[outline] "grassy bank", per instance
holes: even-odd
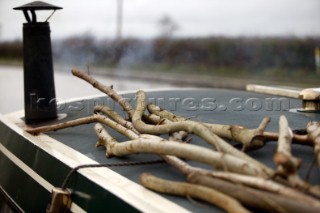
[[[181,65],[177,66],[165,64],[143,64],[145,65],[119,66],[110,66],[106,69],[115,71],[122,69],[131,72],[135,72],[144,71],[144,73],[157,73],[160,75],[168,75],[179,74],[182,76],[192,76],[193,78],[206,79],[211,79],[213,80],[217,77],[221,77],[225,78],[234,79],[244,80],[250,82],[260,82],[270,84],[281,84],[290,86],[309,87],[319,87],[319,81],[320,75],[313,70],[299,69],[287,69],[271,68],[252,70],[234,67],[219,67],[193,66]],[[103,66],[96,65],[97,69],[103,70]],[[91,70],[95,70],[92,67]]]

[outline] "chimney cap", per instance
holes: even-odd
[[[15,10],[58,10],[63,8],[58,6],[53,5],[40,1],[35,1],[18,7],[12,8]]]

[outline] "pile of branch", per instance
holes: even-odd
[[[320,166],[320,132],[319,123],[312,123],[308,126],[306,135],[297,135],[292,132],[285,117],[281,116],[279,122],[279,133],[265,131],[270,119],[265,117],[256,129],[249,129],[242,126],[214,124],[193,121],[165,110],[153,104],[147,104],[144,91],[137,91],[135,109],[120,95],[110,87],[104,85],[85,73],[75,69],[72,73],[106,94],[121,106],[128,116],[127,120],[104,104],[95,106],[93,114],[94,115],[54,125],[30,128],[25,131],[35,135],[48,131],[52,131],[84,124],[95,123],[94,129],[98,138],[97,146],[105,146],[107,157],[120,156],[142,153],[151,153],[156,154],[187,177],[185,182],[177,182],[161,179],[145,172],[140,178],[142,185],[154,191],[203,200],[229,212],[249,212],[255,210],[269,212],[320,212],[320,189],[301,179],[297,173],[302,161],[291,154],[291,143],[303,144],[314,147],[314,152]],[[262,148],[267,141],[278,141],[277,151],[274,155],[275,169],[271,168],[247,155],[244,151]],[[196,135],[212,146],[212,149],[190,143],[186,139],[189,135]],[[119,142],[109,134],[108,128],[114,129],[128,138],[128,140]],[[212,166],[212,170],[205,169],[189,165],[187,160],[197,161]],[[225,139],[236,141],[243,145],[242,151],[227,143]],[[168,139],[159,136],[165,134],[169,135]]]

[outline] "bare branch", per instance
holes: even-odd
[[[317,159],[318,166],[320,169],[320,123],[318,122],[310,122],[307,128],[308,136],[314,143],[314,153]]]
[[[99,114],[94,114],[94,115],[87,117],[77,119],[57,124],[50,125],[34,128],[26,129],[27,132],[31,134],[38,135],[36,134],[52,131],[57,131],[57,130],[66,128],[70,127],[74,127],[80,125],[92,123],[99,122],[108,126],[116,130],[120,133],[131,139],[137,138],[138,136],[136,133],[128,129],[108,118]]]
[[[51,125],[47,125],[35,128],[30,128],[26,129],[27,132],[34,135],[38,135],[38,134],[46,132],[53,131],[70,127],[74,127],[80,125],[92,123],[97,122],[98,120],[97,116],[93,115],[94,116],[90,116],[77,119],[61,123]]]
[[[306,212],[315,212],[315,213],[320,211],[320,206],[314,206],[304,202],[300,200],[296,200],[291,198],[265,191],[247,187],[242,185],[233,183],[210,176],[194,173],[188,176],[188,181],[194,184],[198,184],[206,186],[222,192],[236,199],[246,206],[252,207],[263,211],[274,212],[286,212],[290,213],[297,212],[295,213]]]
[[[150,114],[147,116],[142,117],[145,118],[143,119],[147,118],[147,120],[156,125],[167,124],[169,124],[173,122],[165,118],[162,118],[161,120],[160,116],[158,116],[154,114]],[[169,140],[177,141],[179,142],[183,142],[186,137],[188,136],[188,132],[184,131],[178,131],[180,132],[175,132],[169,133]]]
[[[226,167],[229,171],[233,171],[238,173],[264,177],[266,176],[265,171],[259,167],[240,158],[227,154],[220,153],[206,148],[190,144],[183,143],[179,143],[175,141],[168,141],[164,139],[157,136],[151,135],[140,135],[140,137],[136,139],[129,141],[118,143],[110,139],[112,138],[102,126],[99,123],[95,125],[95,130],[99,138],[100,144],[105,144],[107,151],[107,156],[123,156],[131,154],[144,153],[151,153],[161,155],[171,155],[204,163],[213,166],[217,168],[222,168]]]
[[[228,212],[239,213],[248,213],[249,211],[242,206],[237,200],[218,191],[210,188],[193,184],[181,182],[178,182],[161,179],[146,173],[144,173],[140,176],[140,180],[143,186],[158,192],[176,195],[186,197],[190,196],[194,198],[200,199],[207,202],[217,206],[223,209]]]
[[[132,123],[131,122],[126,120],[120,115],[116,112],[107,106],[103,105],[97,105],[94,107],[94,111],[95,113],[98,112],[102,113],[106,115],[112,119],[116,122],[129,129],[137,134],[139,134],[139,132],[134,128]]]
[[[277,151],[274,156],[274,162],[278,165],[277,169],[277,173],[278,173],[287,177],[288,176],[296,173],[297,170],[301,163],[301,160],[296,158],[292,156],[291,151],[292,132],[288,125],[288,122],[285,116],[281,116],[279,122],[279,135]]]
[[[86,73],[81,71],[77,69],[73,69],[72,72],[72,74],[86,81],[96,88],[102,92],[106,94],[118,103],[128,114],[129,118],[132,118],[133,113],[133,109],[132,109],[130,104],[120,95],[116,92],[114,91],[112,87],[106,86],[101,83]]]

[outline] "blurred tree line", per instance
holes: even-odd
[[[204,66],[208,68],[228,67],[251,70],[271,68],[288,69],[315,69],[314,54],[315,47],[320,46],[320,38],[232,38],[220,37],[198,38],[169,38],[163,37],[151,40],[130,39],[114,40],[98,40],[88,34],[84,36],[69,38],[57,41],[53,41],[52,45],[55,62],[66,63],[71,63],[75,65],[81,65],[87,63],[104,66],[132,65],[155,64],[163,64],[171,66],[183,65],[190,66]],[[22,59],[22,46],[21,41],[0,42],[0,58],[5,60]]]
[[[19,40],[13,40],[15,41],[10,41],[0,42],[0,59],[5,60],[21,60],[23,56],[22,48],[23,48],[22,42]]]
[[[194,64],[218,67],[235,67],[245,69],[283,68],[306,69],[314,69],[314,48],[318,45],[320,45],[320,39],[273,38],[257,38],[253,39],[245,38],[238,38],[234,39],[230,38],[207,38],[205,39],[184,39],[171,41],[161,40],[155,41],[155,54],[155,62],[163,61],[170,64],[177,64],[181,63]]]

